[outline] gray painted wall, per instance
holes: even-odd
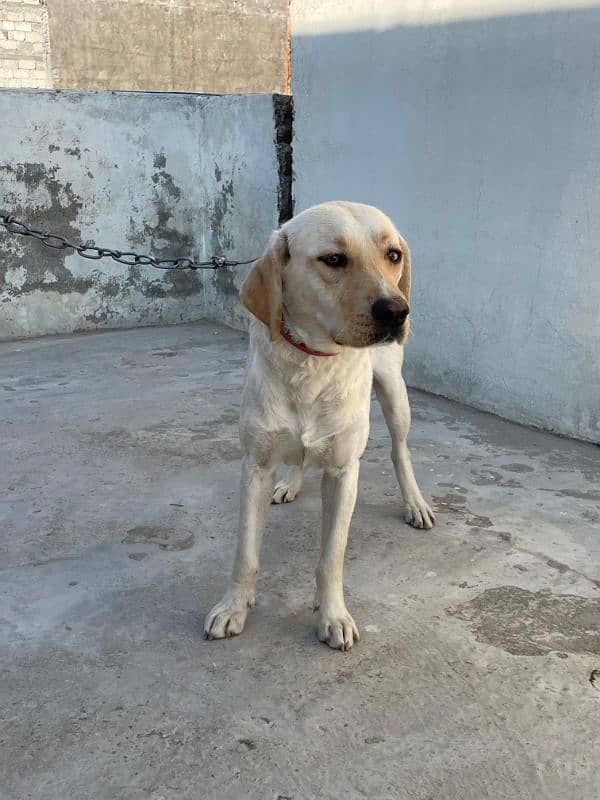
[[[132,93],[90,93],[23,90],[0,90],[0,209],[75,240],[94,240],[98,245],[168,257],[188,254],[202,260],[218,253],[242,260],[258,256],[288,204],[289,184],[285,176],[289,136],[289,98],[269,95],[236,95],[222,96]],[[101,328],[181,322],[209,317],[242,327],[245,319],[236,293],[247,268],[232,268],[224,271],[163,273],[151,267],[129,268],[109,260],[89,261],[72,254],[50,250],[30,239],[6,235],[0,227],[0,339]]]
[[[413,331],[406,358],[406,375],[411,384],[523,422],[600,442],[600,36],[600,3],[583,1],[575,11],[572,2],[504,0],[442,0],[437,3],[347,0],[298,0],[292,3],[292,69],[295,112],[294,162],[296,210],[326,199],[348,199],[377,204],[392,216],[411,244],[414,264]],[[529,6],[540,13],[521,13]]]

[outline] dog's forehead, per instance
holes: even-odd
[[[311,254],[352,245],[358,246],[362,245],[395,243],[400,240],[399,234],[390,219],[378,209],[372,206],[355,203],[331,202],[312,207],[296,216],[286,224],[285,229],[293,248]]]

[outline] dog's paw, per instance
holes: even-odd
[[[274,489],[271,500],[271,504],[279,504],[292,502],[296,498],[297,492],[295,487],[285,481],[282,481],[277,483]]]
[[[204,638],[208,640],[227,638],[239,634],[243,631],[248,611],[253,604],[253,600],[245,600],[231,593],[227,593],[223,599],[212,608],[205,618],[204,627]]]
[[[327,612],[320,608],[317,629],[318,637],[320,641],[328,644],[331,648],[346,651],[350,649],[354,643],[359,641],[360,637],[357,626],[352,617],[344,606],[340,611],[334,612]]]
[[[404,519],[409,524],[418,529],[431,529],[435,523],[435,516],[432,510],[420,494],[405,501]]]
[[[296,497],[301,489],[303,477],[303,469],[297,466],[291,466],[284,478],[277,483],[273,492],[271,502],[274,504],[288,503],[293,501]]]

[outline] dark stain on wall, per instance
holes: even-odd
[[[175,183],[172,176],[165,169],[167,161],[164,153],[157,153],[154,158],[154,165],[157,170],[152,176],[152,180],[155,186],[159,187],[163,194],[178,202],[182,195],[181,189]]]
[[[174,178],[167,170],[167,159],[163,152],[155,153],[153,162],[155,171],[151,176],[153,187],[153,203],[157,221],[152,225],[144,220],[140,225],[131,216],[129,228],[129,237],[132,248],[145,246],[153,256],[160,258],[197,257],[194,245],[194,213],[188,208],[180,208],[178,204],[183,195],[182,189],[176,184]],[[146,296],[153,298],[179,297],[196,294],[202,290],[202,278],[200,273],[189,270],[179,270],[165,271],[160,275],[158,269],[156,279],[142,279],[137,285]]]
[[[65,259],[72,251],[46,248],[35,240],[8,235],[2,238],[2,256],[0,260],[0,283],[6,284],[6,294],[15,297],[39,290],[61,294],[76,292],[83,294],[93,287],[107,304],[85,316],[88,321],[100,323],[119,317],[119,310],[109,310],[110,301],[125,298],[131,289],[139,290],[149,298],[181,297],[198,293],[202,287],[201,274],[186,270],[156,272],[156,278],[144,277],[139,267],[123,267],[123,276],[105,276],[88,261],[89,271],[87,275],[75,275],[65,266]],[[59,168],[38,163],[0,164],[0,186],[10,187],[3,192],[5,209],[35,228],[58,233],[75,242],[81,241],[82,235],[77,220],[83,205],[82,198],[74,191],[71,182],[61,182]],[[152,225],[144,221],[139,228],[131,218],[129,243],[133,248],[144,246],[154,255],[165,258],[194,255],[194,219],[191,211],[176,209],[183,192],[166,169],[166,157],[158,153],[154,162],[156,169],[152,176],[156,222]],[[23,268],[24,279],[21,286],[6,283],[7,271]],[[176,210],[179,218],[176,225],[174,221]],[[36,202],[34,197],[44,197]],[[74,150],[71,155],[79,157]]]
[[[48,167],[40,163],[26,163],[0,164],[0,184],[20,183],[25,191],[4,191],[4,203],[11,214],[25,220],[31,227],[61,234],[69,239],[80,241],[81,232],[76,223],[82,204],[82,198],[75,193],[70,182],[60,183],[57,167]],[[27,274],[21,288],[11,285],[7,287],[6,292],[13,296],[29,293],[39,289],[61,293],[76,292],[85,293],[93,284],[93,277],[73,275],[65,265],[65,258],[71,251],[43,248],[43,257],[37,252],[32,252],[33,248],[38,249],[42,247],[38,242],[18,236],[7,236],[2,239],[4,251],[0,260],[0,282],[5,283],[8,271],[23,268]],[[32,199],[46,192],[49,200],[43,203]],[[20,201],[22,197],[28,197],[26,206]],[[52,281],[47,280],[47,272],[53,276]]]
[[[292,96],[275,94],[273,100],[276,150],[278,162],[278,201],[279,223],[283,224],[294,215],[293,189],[293,150],[292,146],[294,110]]]
[[[230,226],[228,224],[228,215],[233,205],[234,195],[233,172],[231,178],[224,180],[222,170],[215,164],[215,177],[219,186],[214,198],[209,204],[207,211],[210,224],[212,255],[224,255],[231,258],[234,242]],[[220,267],[212,274],[212,280],[216,290],[226,298],[237,298],[238,292],[234,277],[234,268]]]
[[[232,206],[234,194],[233,176],[227,180],[223,180],[222,173],[217,167],[215,171],[215,176],[219,176],[220,187],[216,193],[214,199],[209,203],[208,210],[211,232],[211,245],[214,255],[226,255],[233,246],[233,237],[226,218]]]

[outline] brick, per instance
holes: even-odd
[[[26,37],[25,31],[15,30],[10,32],[9,33],[8,38],[13,41],[24,42]]]
[[[11,21],[7,20],[0,20],[0,29],[5,31],[10,30],[14,30],[15,23]]]
[[[45,52],[44,43],[42,42],[36,42],[32,43],[31,49],[33,53],[38,54]]]
[[[15,26],[15,30],[23,31],[27,32],[31,31],[31,22],[15,22],[14,24]]]
[[[35,70],[36,62],[31,60],[20,60],[18,63],[19,69],[26,70]]]
[[[4,39],[0,44],[0,48],[4,49],[5,50],[16,50],[19,44],[15,41],[9,40],[4,41]]]
[[[40,24],[43,18],[43,11],[28,11],[26,10],[21,13],[23,13],[23,21],[28,22],[35,24]]]
[[[18,22],[22,22],[23,20],[23,14],[20,12],[12,12],[8,11],[10,12],[6,12],[6,19],[9,21]]]
[[[44,37],[42,36],[41,32],[37,31],[25,32],[25,40],[29,42],[40,42],[44,41]]]

